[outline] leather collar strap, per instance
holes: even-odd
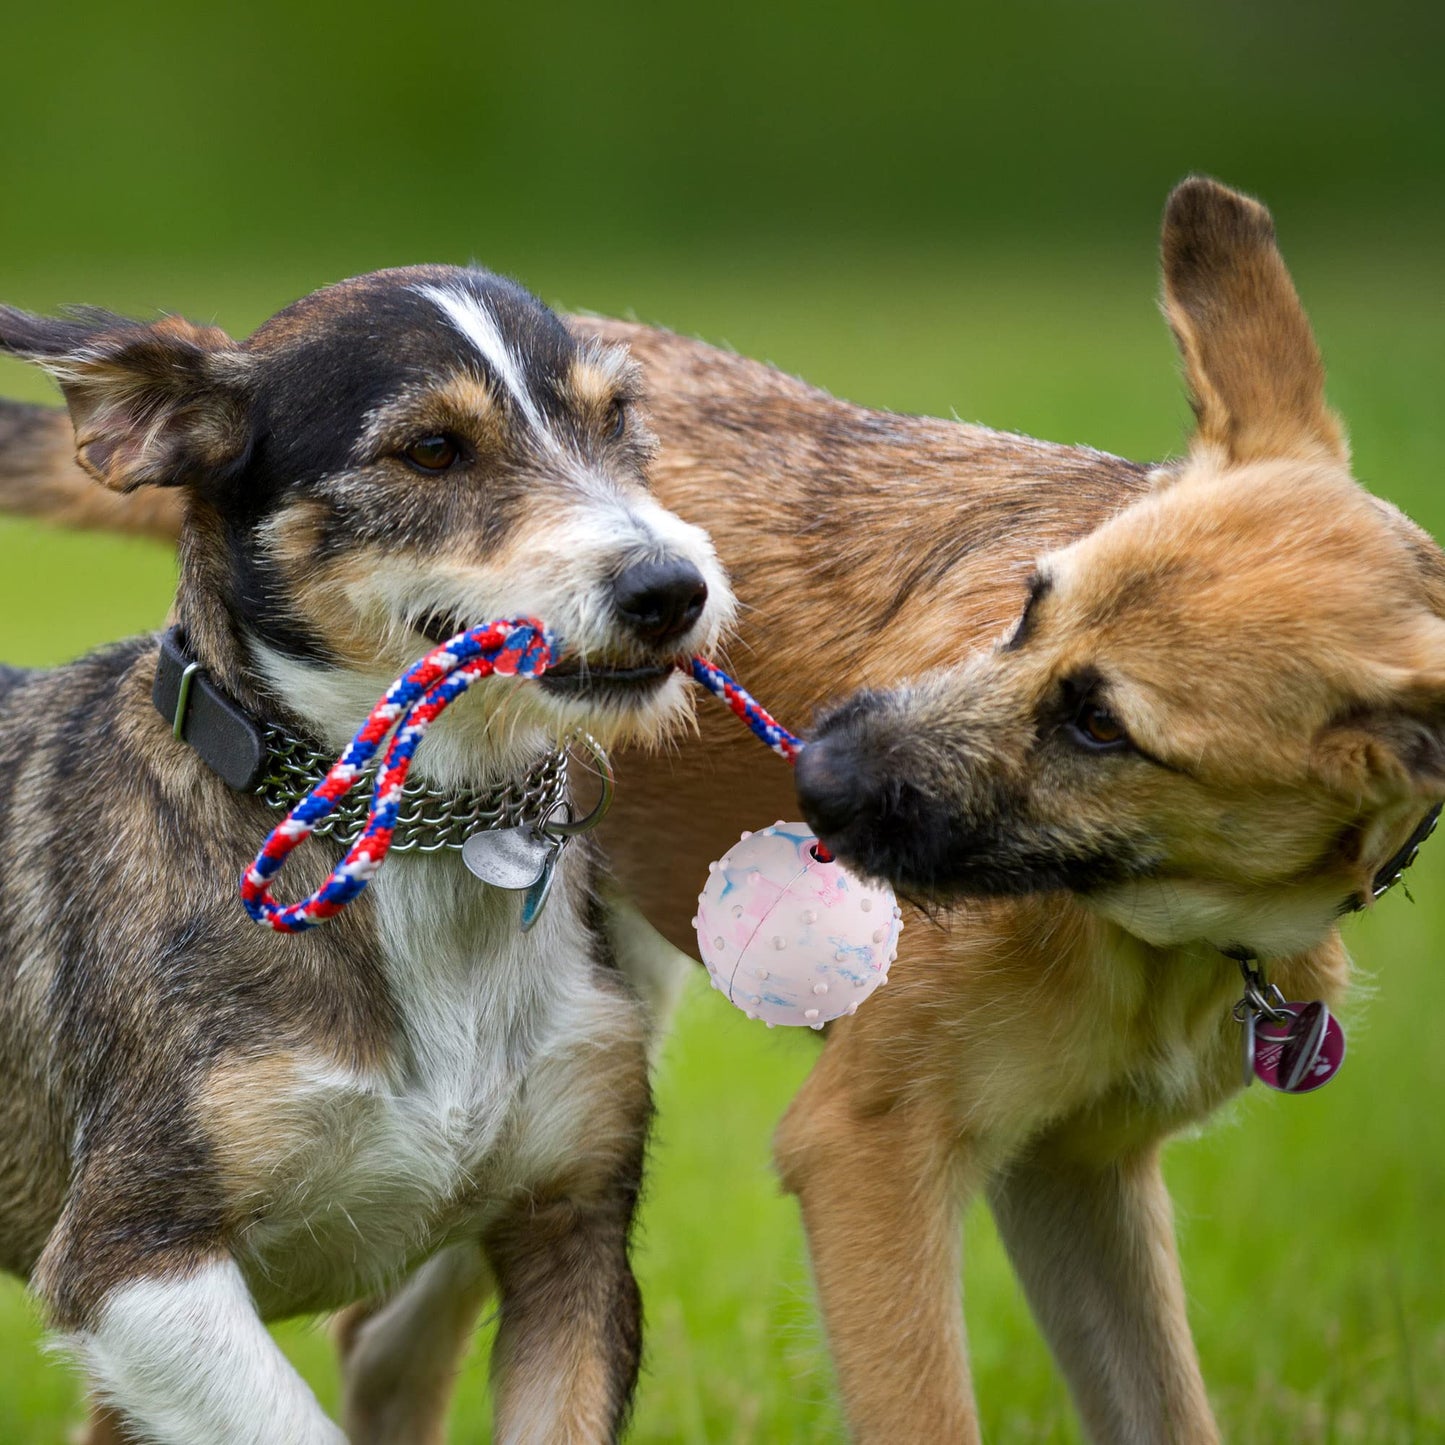
[[[238,704],[224,694],[186,652],[180,627],[172,627],[162,635],[151,699],[160,714],[172,728],[176,738],[187,743],[215,773],[236,791],[254,791],[264,775],[268,749],[264,729]]]
[[[1372,882],[1371,899],[1378,899],[1401,880],[1402,875],[1415,861],[1420,847],[1436,828],[1444,805],[1436,804],[1427,813],[1398,850],[1377,872]],[[1352,899],[1341,909],[1342,913],[1360,911],[1364,906],[1364,901],[1357,897]]]

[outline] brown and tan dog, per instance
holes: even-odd
[[[1340,429],[1324,405],[1319,357],[1262,207],[1212,182],[1193,179],[1171,197],[1164,234],[1165,301],[1195,398],[1199,431],[1183,462],[1155,467],[968,426],[861,410],[755,363],[648,328],[580,320],[584,333],[626,340],[645,368],[662,450],[653,476],[660,499],[710,531],[744,605],[735,659],[749,684],[785,719],[853,690],[868,690],[825,720],[799,784],[808,810],[842,854],[934,901],[967,900],[945,930],[909,928],[891,986],[838,1026],[777,1135],[777,1163],[801,1204],[850,1426],[863,1441],[967,1441],[977,1437],[958,1283],[961,1209],[982,1188],[1091,1434],[1100,1441],[1208,1441],[1217,1438],[1189,1331],[1158,1149],[1239,1087],[1238,968],[1220,949],[1255,952],[1290,998],[1337,998],[1348,972],[1334,923],[1445,790],[1445,559],[1425,533],[1352,482]],[[743,827],[793,811],[789,782],[728,719],[705,712],[698,744],[625,773],[608,840],[614,868],[659,928],[682,948],[705,863]],[[57,460],[64,426],[29,412],[12,426],[32,438],[30,457],[1,482],[6,506],[53,513],[76,493]]]

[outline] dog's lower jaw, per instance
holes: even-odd
[[[1229,953],[1248,953],[1263,959],[1294,956],[1317,946],[1335,930],[1345,892],[1337,880],[1317,879],[1304,884],[1277,888],[1251,887],[1198,878],[1140,878],[1080,894],[1082,905],[1153,947],[1174,948],[1203,944]]]
[[[532,681],[514,678],[483,678],[436,720],[415,757],[412,774],[439,787],[468,787],[521,774],[543,752],[571,734],[586,731],[604,748],[624,744],[656,746],[681,729],[693,714],[688,685],[681,672],[673,672],[648,691],[616,700],[575,698],[548,692]],[[380,669],[361,670],[319,666],[287,656],[257,641],[251,645],[258,669],[272,691],[319,742],[339,755],[394,678]]]
[[[673,670],[644,691],[576,697],[539,686],[532,695],[519,700],[518,711],[534,717],[556,737],[577,731],[585,731],[604,747],[629,746],[652,748],[664,745],[688,726],[693,716],[693,698],[688,682],[680,671]]]
[[[943,815],[923,824],[903,813],[865,819],[836,831],[807,818],[832,854],[859,875],[888,882],[899,894],[928,909],[1061,892],[1081,894],[1115,885],[1145,863],[1132,861],[1123,851],[1071,852],[1061,846],[1021,844],[1001,833],[996,836],[952,836]]]

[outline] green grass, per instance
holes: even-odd
[[[1168,1152],[1196,1336],[1226,1438],[1236,1442],[1408,1442],[1445,1439],[1445,844],[1436,841],[1409,879],[1415,906],[1399,892],[1348,930],[1363,982],[1349,1010],[1350,1056],[1340,1079],[1319,1095],[1291,1101],[1255,1090],[1199,1137],[1178,1141]],[[1154,313],[1148,243],[1131,253],[853,257],[696,258],[685,265],[540,260],[526,278],[559,302],[638,314],[734,344],[863,401],[965,417],[1148,457],[1178,449],[1186,418],[1164,330]],[[768,1134],[812,1059],[812,1041],[757,1028],[696,987],[665,1050],[659,1077],[660,1116],[637,1252],[651,1329],[633,1439],[651,1442],[828,1442],[842,1437],[794,1206],[779,1194],[768,1167]],[[1332,397],[1351,423],[1360,475],[1441,535],[1445,527],[1438,400],[1445,377],[1437,318],[1418,298],[1439,296],[1441,275],[1427,250],[1382,239],[1375,250],[1296,249],[1298,276],[1331,362]],[[143,544],[63,535],[11,521],[0,526],[0,657],[45,662],[162,620],[173,575],[169,553]],[[967,1307],[986,1434],[997,1442],[1078,1440],[1065,1395],[1031,1324],[985,1212],[975,1209],[966,1226]],[[188,309],[243,329],[324,271],[218,286],[187,276],[31,274],[10,295],[39,306],[74,298]],[[59,1442],[80,1409],[70,1376],[38,1355],[38,1327],[19,1284],[0,1291],[0,1441]],[[328,1404],[336,1393],[324,1334],[305,1322],[278,1332]],[[485,1440],[485,1333],[461,1382],[456,1439]],[[7,364],[0,390],[42,396],[43,386]]]

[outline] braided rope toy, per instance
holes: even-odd
[[[737,682],[706,659],[697,654],[690,661],[690,673],[695,680],[725,703],[735,715],[743,721],[758,738],[790,764],[794,763],[805,744],[803,740],[783,727]]]
[[[325,778],[272,831],[241,879],[241,901],[253,920],[285,933],[304,932],[338,913],[363,890],[385,860],[390,847],[405,780],[418,744],[441,712],[480,678],[491,675],[537,677],[556,662],[559,650],[554,636],[536,619],[524,617],[493,622],[458,634],[415,663],[389,688]],[[300,902],[282,906],[271,897],[271,883],[291,851],[300,844],[356,783],[361,771],[393,727],[395,732],[377,775],[365,828],[320,888]]]
[[[561,649],[554,635],[535,618],[502,619],[458,634],[417,661],[389,688],[323,780],[270,832],[257,856],[242,875],[239,891],[250,918],[281,933],[303,932],[336,915],[365,889],[387,858],[409,767],[419,744],[434,720],[479,678],[494,675],[537,678],[556,663]],[[393,735],[376,778],[366,824],[339,864],[316,891],[298,902],[283,905],[274,900],[270,888],[290,852],[305,840],[351,788],[389,733]],[[694,655],[688,666],[693,678],[727,705],[765,745],[792,764],[806,744],[778,722],[743,687],[705,658]],[[806,841],[805,869],[838,868],[822,844],[805,830],[795,836]],[[751,837],[772,838],[782,823],[757,835],[747,834],[711,872],[723,867]],[[703,957],[721,988],[708,940],[700,935]],[[819,1015],[816,1008],[807,1011],[809,1023]]]
[[[792,765],[806,744],[805,740],[783,727],[748,691],[706,658],[696,654],[690,661],[690,671],[694,680],[718,697],[762,742]],[[810,845],[812,856],[821,863],[832,863],[832,854],[815,836]]]

